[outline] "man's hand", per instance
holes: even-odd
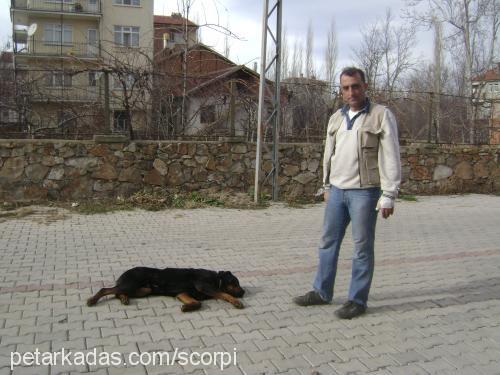
[[[326,201],[327,203],[329,198],[330,192],[329,190],[325,190],[325,191],[323,194],[325,203]]]
[[[390,198],[386,196],[381,196],[377,204],[376,209],[381,211],[381,216],[385,219],[386,219],[394,213],[394,199]]]
[[[381,208],[380,210],[383,218],[386,219],[394,213],[394,208]]]

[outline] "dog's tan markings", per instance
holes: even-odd
[[[200,308],[201,307],[201,303],[197,300],[192,297],[187,293],[182,293],[178,295],[175,297],[183,303],[181,310],[183,312],[187,312],[196,310]]]
[[[104,297],[104,296],[112,294],[116,294],[118,292],[118,288],[114,287],[112,288],[102,288],[92,297],[87,300],[87,304],[88,306],[92,306],[96,304],[100,298]]]
[[[120,300],[123,305],[129,305],[129,296],[125,294],[116,294],[116,297]]]
[[[216,299],[223,300],[230,303],[235,307],[239,309],[243,309],[244,307],[243,303],[241,301],[234,297],[226,293],[222,292],[217,292],[212,296]]]

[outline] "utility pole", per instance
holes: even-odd
[[[262,40],[259,97],[258,117],[256,155],[254,201],[258,203],[260,192],[260,180],[262,148],[262,132],[264,127],[269,124],[273,124],[273,149],[272,156],[273,168],[271,172],[273,176],[272,181],[273,188],[272,193],[273,201],[277,201],[279,196],[278,176],[279,174],[279,162],[278,157],[279,133],[281,114],[280,87],[281,63],[281,44],[282,22],[282,0],[274,0],[274,6],[269,10],[269,4],[270,0],[264,0],[264,4],[262,26]],[[272,96],[272,103],[273,107],[269,117],[264,118],[267,114],[265,100],[265,96],[266,74],[273,64],[275,64],[274,76],[275,88]],[[266,65],[267,47],[267,39],[269,35],[274,43],[275,53],[270,62]],[[275,18],[276,25],[274,33],[269,26],[271,18]]]
[[[106,70],[104,70],[104,123],[106,130],[107,133],[112,133],[112,130],[110,122],[110,100],[109,95],[110,97],[109,86],[109,72],[106,68]]]

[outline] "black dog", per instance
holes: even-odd
[[[153,295],[171,296],[179,299],[184,304],[180,309],[184,312],[200,309],[201,305],[199,301],[212,298],[224,300],[230,303],[235,307],[240,309],[244,306],[237,298],[242,297],[245,292],[240,286],[237,278],[230,271],[214,271],[203,269],[181,268],[170,268],[160,269],[144,267],[137,267],[124,272],[118,279],[115,287],[109,288],[103,288],[95,295],[87,300],[87,306],[94,306],[101,297],[113,294],[125,305],[129,304],[129,298],[138,298]]]

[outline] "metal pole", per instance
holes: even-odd
[[[282,18],[282,13],[281,0],[277,0],[277,15],[276,26],[277,30],[276,37],[276,55],[275,78],[275,114],[273,130],[273,184],[272,197],[273,201],[278,201],[279,197],[279,183],[278,179],[279,175],[279,135],[281,116],[281,103],[280,90],[281,68],[281,40]]]
[[[428,124],[428,143],[432,143],[432,137],[433,117],[433,101],[434,103],[433,96],[433,92],[430,92],[429,95],[429,102],[428,109],[429,107]]]
[[[108,133],[112,133],[112,130],[110,122],[110,105],[109,94],[110,96],[109,89],[109,74],[108,70],[104,70],[104,75],[104,122],[107,134]]]
[[[267,34],[267,16],[269,0],[264,0],[263,16],[262,23],[262,37],[261,54],[260,75],[259,98],[258,117],[257,132],[256,153],[255,174],[254,197],[254,202],[258,204],[260,193],[260,188],[259,184],[261,164],[261,157],[262,149],[261,151],[262,136],[263,108],[265,104],[264,100],[265,86],[266,60]]]

